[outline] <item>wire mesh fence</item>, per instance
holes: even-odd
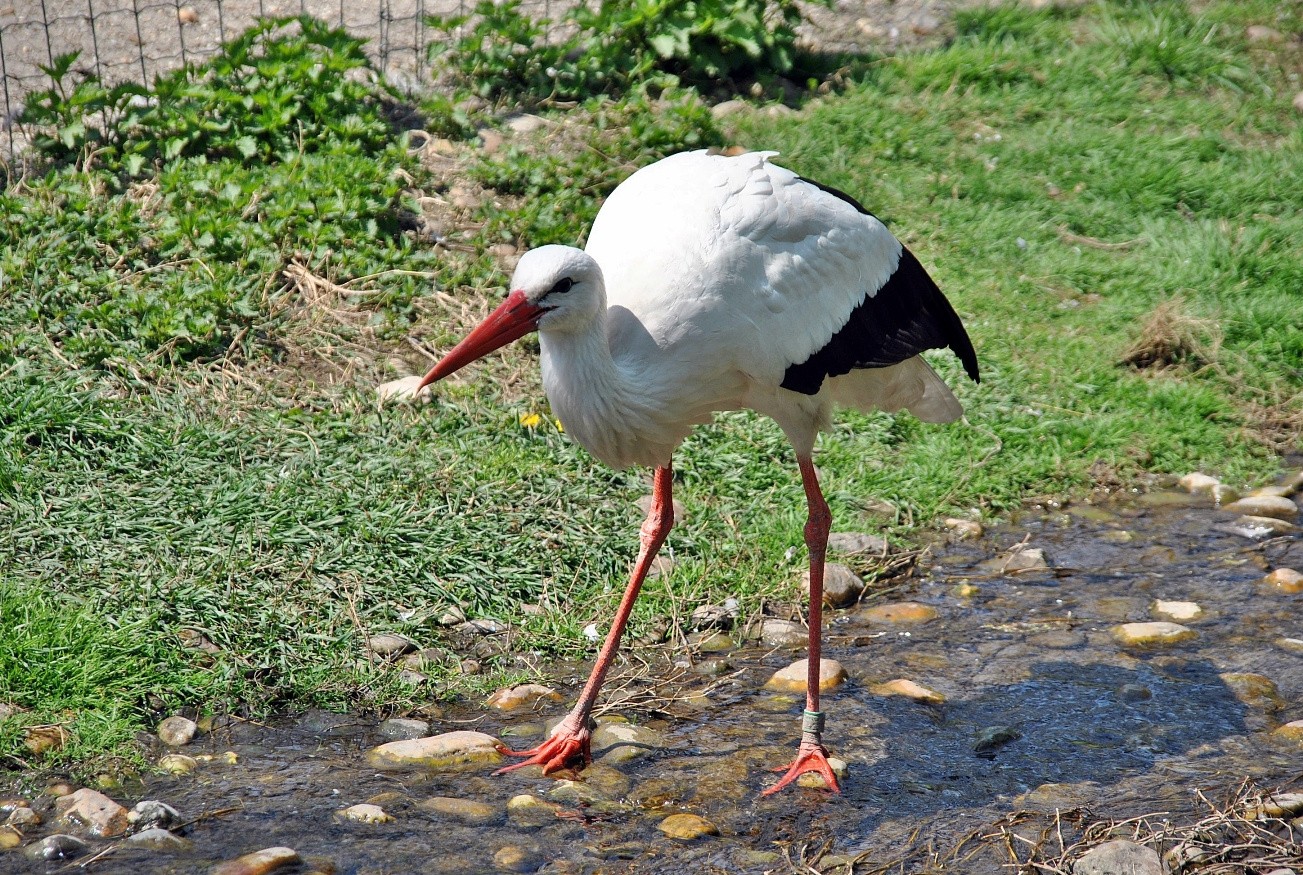
[[[307,14],[368,40],[367,51],[390,82],[407,91],[416,91],[428,76],[427,61],[429,42],[441,36],[427,25],[427,16],[466,15],[475,0],[0,0],[0,92],[4,113],[0,134],[0,153],[12,159],[23,135],[16,125],[27,95],[50,87],[50,78],[40,68],[51,64],[56,56],[79,51],[76,72],[93,75],[110,85],[126,81],[149,84],[155,76],[215,55],[221,44],[240,34],[259,18]],[[574,0],[525,0],[521,11],[551,21],[562,15]]]

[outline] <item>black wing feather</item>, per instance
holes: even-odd
[[[789,365],[780,384],[783,388],[809,395],[818,393],[825,378],[843,375],[854,369],[884,367],[904,361],[928,349],[949,347],[961,360],[969,377],[980,383],[978,364],[975,351],[958,315],[912,252],[903,246],[897,268],[884,285],[855,308],[844,326],[820,349],[803,362]],[[813,185],[850,203],[862,213],[869,214],[855,199],[835,189],[805,179]]]

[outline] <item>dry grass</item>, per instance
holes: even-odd
[[[1142,327],[1138,337],[1122,356],[1121,363],[1138,369],[1157,370],[1179,367],[1198,369],[1214,364],[1221,345],[1221,334],[1216,321],[1192,317],[1187,311],[1186,301],[1179,296],[1174,296],[1155,307]]]

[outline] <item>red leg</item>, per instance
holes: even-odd
[[[525,761],[497,770],[499,774],[530,765],[543,765],[544,775],[563,768],[581,753],[585,764],[591,762],[589,718],[605,677],[618,649],[620,639],[651,564],[673,525],[672,486],[672,466],[668,464],[655,470],[652,507],[641,529],[641,549],[627,588],[589,679],[575,707],[541,746],[522,752],[510,752],[510,755],[528,757]]]
[[[807,702],[803,718],[801,742],[795,762],[774,771],[787,771],[782,780],[761,794],[767,796],[777,792],[807,772],[819,772],[832,792],[840,792],[835,776],[827,760],[827,751],[821,740],[824,718],[819,710],[821,641],[821,622],[825,555],[831,523],[831,514],[822,494],[811,458],[798,458],[810,514],[805,529],[810,565],[809,636],[808,655]]]

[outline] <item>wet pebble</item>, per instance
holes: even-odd
[[[1198,472],[1192,472],[1181,477],[1178,484],[1181,488],[1192,494],[1211,493],[1214,487],[1221,484],[1218,478]]]
[[[796,784],[802,788],[826,790],[831,789],[822,774],[815,772],[807,772],[797,777]],[[828,763],[839,784],[844,781],[848,773],[848,764],[838,757],[828,756]]]
[[[765,618],[762,623],[760,634],[762,643],[771,646],[798,646],[807,642],[809,632],[801,625],[792,621],[773,618]]]
[[[127,820],[132,830],[138,832],[156,827],[166,829],[179,822],[181,818],[178,812],[171,806],[156,800],[143,800],[135,805],[127,814]]]
[[[494,864],[501,870],[511,872],[534,872],[538,870],[543,860],[537,850],[523,847],[518,845],[506,845],[494,853]]]
[[[158,765],[160,769],[175,776],[190,774],[198,767],[198,761],[192,757],[181,754],[169,754],[160,758]]]
[[[726,659],[718,658],[710,658],[701,660],[692,667],[693,673],[706,677],[719,677],[731,671],[733,667]]]
[[[1241,516],[1231,523],[1213,526],[1214,530],[1227,532],[1254,540],[1282,534],[1290,534],[1300,530],[1298,526],[1285,521],[1268,517],[1248,516]]]
[[[379,805],[365,803],[353,805],[336,813],[341,820],[367,824],[379,824],[391,822],[394,818],[383,810]]]
[[[824,603],[834,608],[843,608],[854,604],[859,598],[864,589],[864,582],[852,569],[842,563],[826,563],[824,571],[823,596]],[[810,589],[810,579],[809,572],[807,569],[802,576],[802,590],[808,597]]]
[[[934,607],[913,602],[900,602],[876,605],[860,612],[858,616],[862,619],[871,623],[905,626],[920,625],[927,623],[937,618],[940,612]]]
[[[1158,621],[1160,622],[1126,623],[1113,627],[1110,632],[1114,639],[1124,646],[1147,648],[1170,646],[1186,642],[1199,636],[1196,631],[1175,623]]]
[[[367,753],[367,760],[373,768],[391,769],[415,766],[430,769],[442,768],[470,763],[496,763],[502,760],[502,745],[498,740],[484,733],[462,730],[424,738],[390,742],[375,748]]]
[[[427,812],[451,817],[467,823],[478,824],[490,822],[499,816],[499,809],[487,803],[452,797],[435,796],[417,803],[416,807]]]
[[[135,833],[125,840],[128,847],[141,848],[157,851],[183,852],[193,849],[193,843],[189,840],[181,837],[163,828],[152,827]]]
[[[300,862],[301,858],[297,852],[287,847],[270,847],[215,865],[207,875],[263,875]]]
[[[1291,568],[1277,568],[1263,578],[1262,582],[1282,592],[1293,594],[1303,592],[1303,574]]]
[[[1298,653],[1303,653],[1303,639],[1285,637],[1276,639],[1274,643],[1279,647],[1283,649]]]
[[[1117,840],[1105,843],[1093,849],[1074,862],[1072,870],[1073,875],[1119,875],[1123,873],[1130,875],[1166,875],[1165,869],[1157,852],[1151,848],[1126,840]]]
[[[0,850],[5,850],[19,847],[23,841],[23,834],[18,829],[8,826],[0,827]]]
[[[179,747],[188,744],[196,735],[198,727],[195,722],[183,716],[175,715],[160,722],[155,731],[160,740],[165,744],[171,747]]]
[[[567,806],[589,806],[601,802],[611,801],[611,797],[599,788],[585,782],[562,779],[557,781],[547,793],[548,800]]]
[[[1222,507],[1224,511],[1243,515],[1272,518],[1290,521],[1298,515],[1298,507],[1291,499],[1279,496],[1264,495],[1255,497],[1246,497]]]
[[[63,834],[55,834],[46,837],[30,845],[24,850],[24,854],[32,860],[41,861],[51,861],[75,858],[89,851],[89,844],[74,836]]]
[[[1065,629],[1046,632],[1027,638],[1027,643],[1032,646],[1053,649],[1071,649],[1087,644],[1087,637],[1083,632]]]
[[[430,725],[427,721],[413,718],[388,718],[377,727],[376,733],[382,738],[392,741],[412,740],[424,737],[429,733]]]
[[[661,733],[648,727],[628,723],[610,722],[599,724],[592,734],[590,744],[594,753],[602,752],[601,761],[607,765],[617,765],[645,755],[663,747],[665,742],[664,737]]]
[[[532,683],[528,683],[500,689],[494,692],[487,701],[486,706],[500,710],[511,710],[534,705],[541,702],[564,702],[564,697],[552,688]]]
[[[1297,720],[1284,724],[1276,729],[1273,734],[1283,739],[1296,742],[1303,742],[1303,720]]]
[[[1202,607],[1194,602],[1156,600],[1152,608],[1152,612],[1163,617],[1168,620],[1185,622],[1199,618],[1203,613]]]
[[[534,828],[556,823],[557,806],[530,794],[521,794],[511,798],[507,804],[507,815],[512,824],[524,828]]]
[[[658,829],[670,838],[687,841],[693,840],[701,837],[718,835],[718,828],[708,820],[695,814],[681,813],[671,815],[660,822]]]
[[[766,688],[783,692],[806,692],[808,684],[808,659],[798,660],[774,673],[765,685]],[[834,689],[849,677],[843,666],[835,660],[823,659],[820,662],[819,688],[821,692]]]
[[[1014,727],[1006,726],[991,726],[982,729],[972,747],[972,751],[979,756],[991,757],[1001,747],[1022,737],[1021,732]]]
[[[942,694],[910,680],[902,678],[871,686],[869,691],[876,695],[885,697],[898,696],[904,697],[928,704],[943,704],[946,697]]]
[[[1138,684],[1128,683],[1119,687],[1116,692],[1117,698],[1124,703],[1132,704],[1148,700],[1152,698],[1152,692],[1148,687]]]
[[[61,826],[96,837],[116,837],[125,833],[128,826],[128,812],[124,807],[98,791],[88,788],[84,788],[59,799],[55,803],[56,822]]]
[[[980,538],[984,532],[981,524],[975,521],[961,518],[946,518],[943,522],[944,526],[952,531],[960,540]]]

